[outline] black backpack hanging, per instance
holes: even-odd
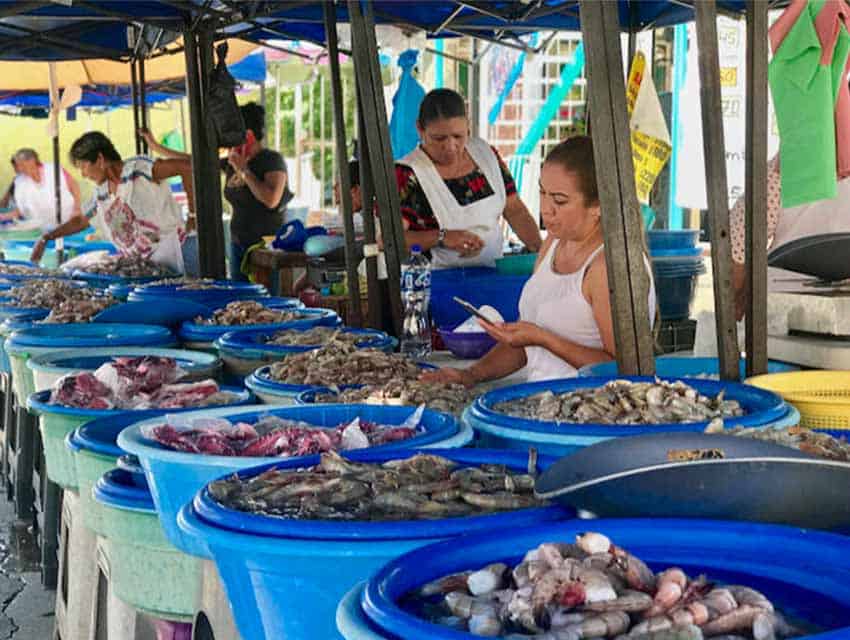
[[[246,127],[234,93],[238,83],[229,72],[225,63],[228,47],[226,42],[221,44],[216,48],[217,62],[216,66],[210,74],[206,96],[206,116],[211,131],[215,136],[217,147],[234,147],[244,143],[246,136]]]

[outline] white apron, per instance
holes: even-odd
[[[554,271],[553,264],[558,241],[554,240],[539,267],[524,286],[519,302],[520,320],[528,321],[584,347],[596,349],[603,349],[603,341],[590,304],[581,292],[586,271],[594,259],[605,247],[601,244],[574,273],[560,274]],[[573,377],[577,375],[577,368],[543,347],[534,346],[525,348],[527,360],[526,370],[528,382]],[[656,300],[654,284],[651,278],[648,300],[650,324],[654,323]],[[651,276],[650,264],[645,260],[645,265]]]
[[[850,178],[846,178],[838,182],[836,198],[818,201],[781,210],[771,246],[771,251],[791,242],[802,238],[829,233],[850,233]],[[795,281],[811,280],[811,276],[770,267],[768,267],[768,292],[777,292],[802,290],[799,286],[795,285]]]
[[[819,201],[781,210],[771,244],[771,251],[801,238],[830,233],[850,232],[850,178],[846,178],[838,182],[837,198]],[[694,350],[694,356],[717,357],[716,319],[713,312],[706,311],[698,314]],[[811,280],[811,276],[768,266],[768,293],[797,292],[811,292],[812,288],[801,285],[804,281]],[[768,334],[787,334],[787,318],[768,316]],[[743,353],[745,341],[745,322],[741,321],[737,324],[739,348]]]
[[[484,242],[484,249],[474,257],[462,258],[455,250],[435,247],[431,250],[432,257],[431,262],[432,268],[438,269],[479,266],[494,267],[496,259],[502,257],[504,240],[501,228],[501,221],[507,198],[504,181],[498,159],[489,144],[478,138],[469,138],[466,149],[472,159],[485,176],[493,191],[493,195],[465,206],[459,204],[427,154],[419,146],[398,162],[412,167],[442,230],[467,230],[481,237]]]
[[[15,202],[18,209],[28,219],[38,222],[39,227],[44,230],[57,226],[55,203],[55,173],[53,164],[40,164],[42,178],[40,182],[33,181],[28,175],[20,174],[14,179],[15,191]],[[69,221],[73,214],[73,196],[69,189],[64,171],[60,182],[61,198],[61,222]]]
[[[111,242],[123,253],[143,256],[178,273],[184,273],[184,264],[181,246],[184,232],[181,213],[167,182],[155,182],[152,175],[153,159],[145,157],[135,157],[125,162],[120,181],[115,194],[109,193],[108,183],[99,184],[96,195],[96,215],[94,220],[99,232]]]

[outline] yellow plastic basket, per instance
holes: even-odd
[[[762,375],[747,379],[747,383],[779,394],[783,399],[797,408],[801,415],[801,427],[817,429],[850,430],[850,371],[828,371],[816,370]]]

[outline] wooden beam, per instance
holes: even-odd
[[[737,330],[732,282],[732,257],[729,227],[728,190],[721,92],[716,0],[704,0],[696,4],[696,25],[699,53],[700,92],[703,133],[703,143],[707,193],[713,276],[715,316],[721,379],[738,380],[740,375]]]
[[[594,139],[594,153],[602,214],[602,223],[618,364],[620,372],[627,375],[649,375],[654,373],[654,353],[648,306],[650,278],[646,268],[642,219],[636,192],[627,111],[617,3],[580,0],[582,34],[587,58],[589,107]]]
[[[348,168],[348,158],[344,117],[344,98],[342,88],[339,58],[336,8],[334,2],[324,2],[325,29],[328,47],[334,132],[339,187],[345,239],[345,254],[349,301],[348,318],[349,325],[362,327],[362,311],[358,268],[359,258],[356,245],[350,175]],[[369,208],[364,206],[362,217],[373,214]]]
[[[361,0],[349,0],[348,4],[351,27],[356,84],[362,99],[361,103],[368,151],[372,172],[387,267],[389,295],[395,335],[400,336],[402,328],[402,316],[400,271],[403,258],[407,253],[401,216],[399,196],[395,176],[381,74],[379,65],[372,2],[364,2],[365,12],[361,11]]]
[[[135,151],[136,155],[141,155],[142,151],[142,139],[138,132],[140,128],[139,97],[139,87],[137,61],[134,58],[130,63],[131,85],[131,97],[132,105],[133,125],[134,129],[133,133],[133,137],[135,144]]]
[[[362,116],[362,103],[358,94],[356,115],[358,130],[359,160],[360,176],[361,198],[364,210],[372,209],[374,204],[374,184],[369,156],[365,122]],[[384,290],[380,285],[377,263],[377,256],[366,256],[368,303],[368,326],[381,330],[386,330],[390,327],[384,327],[382,311],[390,301],[385,299]],[[365,246],[376,246],[376,228],[374,215],[363,215],[364,237]]]
[[[747,285],[750,293],[746,315],[746,368],[748,376],[767,373],[767,171],[768,103],[768,5],[762,0],[747,0],[746,91],[746,164],[745,193]]]

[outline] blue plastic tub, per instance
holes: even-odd
[[[290,355],[318,349],[322,345],[304,346],[267,344],[267,342],[276,331],[251,329],[241,330],[237,329],[224,334],[215,341],[215,346],[229,371],[236,375],[246,376],[267,363],[281,360]],[[357,343],[358,348],[374,348],[389,352],[393,350],[397,344],[397,340],[383,332],[370,329],[342,328],[342,332],[362,335],[362,341]],[[310,328],[299,328],[298,331],[306,331]]]
[[[186,375],[181,381],[199,380],[219,377],[221,368],[221,361],[216,357],[207,353],[187,350],[131,347],[108,347],[96,349],[57,351],[52,351],[30,358],[26,364],[33,373],[36,391],[50,389],[62,376],[81,371],[94,371],[104,364],[111,362],[116,357],[130,357],[151,356],[173,358]]]
[[[105,535],[103,507],[94,500],[92,490],[102,475],[113,468],[125,453],[117,444],[118,434],[126,427],[139,421],[139,417],[130,411],[106,418],[101,418],[88,422],[77,428],[66,436],[65,445],[73,457],[83,522],[87,528],[100,535]],[[139,467],[144,488],[148,488],[143,472]]]
[[[719,374],[719,358],[664,356],[655,358],[656,374],[663,377],[712,377],[717,378]],[[617,361],[610,361],[582,367],[578,372],[579,377],[610,376],[619,376]],[[768,361],[768,373],[776,373],[800,370],[797,366],[775,361]],[[746,378],[746,359],[740,358],[740,373],[741,379]]]
[[[80,426],[95,419],[113,416],[127,412],[127,410],[112,409],[108,410],[86,409],[49,404],[50,391],[40,391],[29,396],[26,402],[27,409],[39,416],[39,427],[41,432],[48,477],[57,484],[66,489],[77,490],[76,465],[74,458],[65,443],[66,436]],[[236,400],[227,406],[245,405],[252,401],[253,397],[251,393],[242,389],[230,387],[221,387],[222,391],[227,391],[236,395]],[[129,411],[141,420],[147,417],[163,414],[161,409]],[[185,413],[198,410],[196,408],[169,409],[167,413]]]
[[[388,636],[382,634],[381,630],[368,619],[362,610],[361,601],[366,582],[356,584],[341,600],[336,612],[336,624],[339,632],[345,640],[387,640]]]
[[[26,365],[29,358],[49,351],[92,348],[133,346],[142,347],[167,347],[175,344],[174,336],[168,329],[150,325],[94,323],[70,324],[32,324],[12,333],[5,342],[4,349],[8,355],[13,375],[14,391],[21,406],[25,405],[26,400],[35,390],[33,373]]]
[[[320,309],[289,307],[280,306],[274,308],[291,308],[308,317],[280,323],[270,324],[244,325],[244,329],[253,330],[278,331],[286,329],[311,328],[317,326],[336,326],[342,322],[339,317],[334,311],[327,309]],[[239,327],[218,325],[206,325],[188,321],[181,326],[178,336],[185,346],[195,346],[206,349],[214,349],[214,344],[216,340],[225,334],[239,329]]]
[[[129,301],[145,301],[150,298],[173,297],[178,297],[207,305],[212,308],[218,308],[237,300],[256,299],[260,301],[268,297],[269,293],[265,286],[251,283],[245,283],[227,280],[219,280],[209,284],[216,287],[215,289],[180,289],[181,285],[159,285],[155,284],[136,286],[127,292]]]
[[[383,633],[378,637],[430,640],[468,640],[474,636],[429,623],[403,610],[397,603],[400,597],[434,579],[461,571],[480,568],[494,562],[518,563],[525,552],[545,542],[573,542],[576,536],[588,531],[600,532],[650,565],[656,571],[672,566],[681,567],[690,577],[705,574],[712,581],[745,585],[761,591],[789,618],[828,628],[826,633],[807,636],[813,640],[834,640],[850,638],[850,561],[847,554],[847,537],[784,526],[692,519],[600,519],[595,520],[571,520],[556,524],[545,524],[528,529],[483,533],[420,548],[396,559],[381,568],[367,583],[360,602],[365,614]]]
[[[269,640],[281,638],[336,638],[335,613],[339,601],[350,588],[370,575],[384,563],[404,552],[443,539],[451,539],[471,533],[522,529],[539,523],[565,520],[574,516],[574,512],[555,506],[543,507],[482,516],[425,521],[389,522],[336,522],[300,521],[242,513],[222,508],[203,489],[192,503],[181,510],[179,524],[186,533],[204,539],[212,552],[232,608],[236,625],[242,637],[254,640]],[[422,451],[441,455],[463,464],[499,463],[520,471],[527,467],[527,455],[506,452],[462,449],[444,450]],[[404,449],[391,452],[354,452],[346,455],[353,460],[376,462],[408,457],[418,450]],[[318,463],[318,455],[298,462],[279,463],[274,467],[291,469]],[[270,464],[239,473],[249,477],[268,469]],[[544,458],[539,461],[539,469],[546,468],[553,460]]]
[[[90,286],[103,289],[107,289],[114,284],[122,284],[133,283],[137,284],[159,280],[165,277],[174,277],[174,275],[170,276],[142,277],[134,277],[130,278],[114,275],[91,273],[80,270],[76,270],[72,272],[74,278],[88,282]]]
[[[280,462],[281,458],[246,458],[191,454],[167,449],[143,437],[141,431],[146,424],[157,424],[162,421],[148,419],[125,429],[118,437],[118,447],[137,456],[145,470],[155,501],[163,529],[171,542],[186,553],[207,558],[211,557],[203,541],[181,533],[177,526],[177,513],[205,484],[220,476],[263,463]],[[393,407],[362,405],[326,405],[274,408],[261,405],[236,409],[204,411],[197,412],[198,417],[217,417],[235,421],[256,422],[261,416],[272,415],[285,419],[300,420],[318,426],[334,427],[358,416],[385,424],[401,424],[415,409],[411,407]],[[413,443],[417,446],[450,448],[466,446],[472,439],[471,429],[462,427],[452,416],[426,410],[422,419],[422,426],[426,433],[419,439],[384,445],[381,449],[395,449]],[[438,432],[442,434],[438,439],[431,435]]]
[[[11,281],[20,281],[32,279],[56,278],[56,273],[33,272],[35,273],[22,275],[5,273],[0,273],[0,278]],[[31,262],[22,260],[0,260],[0,265],[11,265],[24,266],[32,268],[34,266]]]
[[[93,490],[94,498],[103,512],[104,543],[110,570],[110,588],[116,596],[135,609],[157,618],[180,622],[191,622],[201,590],[201,564],[199,559],[183,554],[168,543],[160,527],[150,492],[145,483],[143,474],[134,473],[123,467],[106,472],[98,481]]]
[[[656,276],[655,283],[659,312],[662,320],[681,320],[689,317],[691,308],[696,294],[696,278],[692,275],[670,277],[662,276]]]
[[[10,335],[16,331],[32,326],[33,323],[46,317],[46,312],[42,309],[27,316],[9,319],[0,323],[0,373],[7,374],[11,374],[11,364],[8,355],[5,350],[5,342]]]
[[[657,250],[670,250],[691,248],[695,246],[699,239],[701,231],[697,230],[651,230],[647,231],[647,236],[649,251],[652,253]]]
[[[476,431],[476,446],[526,450],[531,446],[548,455],[568,455],[576,450],[611,438],[667,431],[704,431],[708,422],[643,425],[618,425],[561,423],[512,417],[495,411],[492,407],[501,402],[525,397],[547,391],[562,393],[585,387],[599,387],[614,379],[626,379],[636,381],[652,381],[651,377],[619,377],[615,376],[565,379],[517,385],[491,391],[478,398],[464,413],[462,420]],[[747,412],[744,416],[725,419],[726,428],[738,426],[766,426],[788,416],[789,407],[778,395],[743,384],[684,378],[683,380],[704,395],[714,396],[724,389],[726,398],[737,400]]]
[[[454,295],[464,299],[476,306],[491,305],[499,311],[506,321],[515,321],[519,318],[518,303],[522,290],[529,277],[528,275],[514,276],[500,275],[496,269],[480,268],[432,270],[432,280],[429,310],[435,326],[454,329],[469,317],[469,313],[453,300]]]
[[[245,378],[245,386],[253,392],[262,402],[272,405],[287,405],[296,404],[300,395],[308,391],[314,391],[328,389],[325,385],[292,384],[275,381],[270,376],[270,366],[263,366]],[[358,384],[340,385],[337,387],[343,390],[363,386]],[[424,369],[437,369],[434,365],[419,362],[420,367]],[[327,382],[332,385],[332,380]]]
[[[679,260],[680,259],[693,259],[702,258],[703,252],[702,248],[698,247],[689,247],[691,248],[667,249],[657,249],[651,250],[650,255],[653,260],[663,262],[669,259]]]

